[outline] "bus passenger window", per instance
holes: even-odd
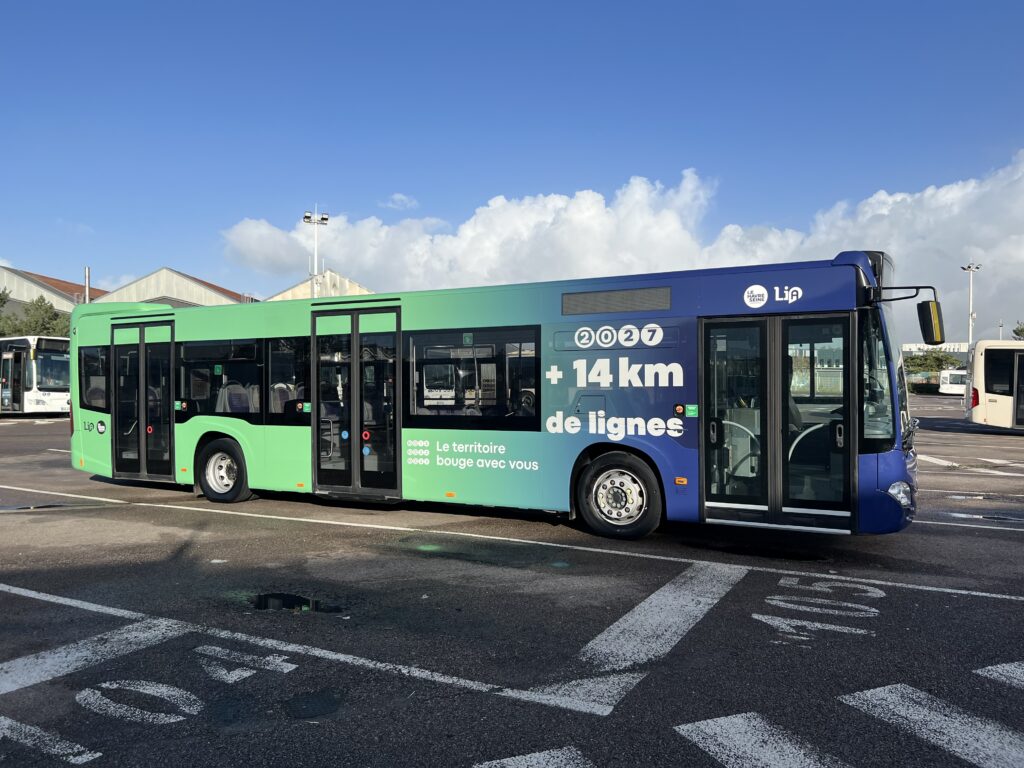
[[[310,367],[310,341],[308,337],[289,337],[268,340],[268,361],[269,371],[267,405],[267,424],[293,425],[309,425],[311,415],[303,406],[312,401],[312,395],[309,391],[308,382]]]
[[[539,430],[539,389],[537,385],[540,362],[537,356],[539,330],[535,327],[518,328],[465,329],[409,333],[405,362],[407,373],[406,425],[439,428],[515,430]]]
[[[79,377],[80,406],[85,409],[109,413],[108,398],[109,347],[103,347],[82,347],[79,352],[80,356]]]
[[[179,421],[197,414],[211,414],[232,416],[258,423],[260,413],[261,345],[253,340],[214,342],[185,342],[178,345],[179,381],[179,394],[184,408],[177,412]]]

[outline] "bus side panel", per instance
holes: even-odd
[[[311,428],[299,426],[268,426],[262,427],[265,443],[269,454],[258,470],[251,470],[249,478],[249,487],[271,491],[284,491],[312,493]]]
[[[111,477],[112,473],[111,418],[109,414],[85,410],[76,407],[74,413],[75,428],[71,438],[71,463],[74,468],[88,473]]]
[[[906,458],[902,450],[895,450],[877,454],[865,454],[858,457],[859,482],[858,487],[857,528],[856,533],[875,534],[895,532],[907,526],[913,518],[913,509],[906,513],[897,500],[887,493],[888,486],[898,481],[906,482],[917,491],[916,477],[909,470]]]
[[[502,432],[479,430],[446,430],[404,428],[402,434],[403,480],[402,496],[406,499],[565,511],[569,510],[569,479],[575,458],[588,441],[577,436],[554,436],[536,432]]]

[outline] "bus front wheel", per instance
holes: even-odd
[[[247,483],[247,475],[244,457],[240,448],[234,440],[223,438],[212,441],[202,449],[197,463],[199,484],[204,495],[212,501],[223,503],[245,501],[252,496]]]
[[[576,489],[576,506],[589,527],[599,534],[622,539],[638,539],[652,532],[660,524],[663,508],[663,499],[656,476],[646,463],[632,454],[621,452],[610,452],[600,456],[586,466],[579,478]]]

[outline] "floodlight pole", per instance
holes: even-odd
[[[973,276],[975,272],[979,271],[982,265],[972,262],[967,265],[960,268],[969,273],[969,313],[968,336],[968,347],[973,343],[973,329],[976,316],[973,309]]]
[[[315,204],[313,213],[306,211],[303,217],[303,222],[314,225],[314,248],[312,258],[312,267],[310,270],[310,282],[311,298],[318,298],[319,276],[320,264],[318,254],[318,227],[327,225],[329,218],[329,214],[318,212],[318,204]]]

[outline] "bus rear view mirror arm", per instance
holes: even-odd
[[[923,290],[931,290],[934,299],[917,302],[917,312],[923,341],[931,347],[945,342],[944,327],[941,306],[937,298],[937,290],[932,286],[921,286],[906,286],[872,287],[868,288],[868,298],[871,303],[898,301],[917,298]],[[885,291],[912,291],[913,294],[889,297],[885,296]]]

